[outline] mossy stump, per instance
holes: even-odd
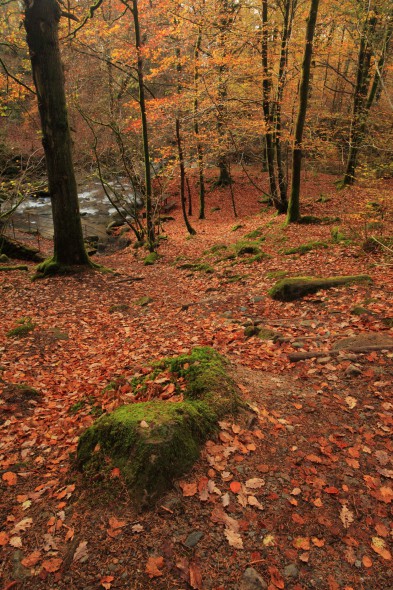
[[[219,420],[225,415],[236,411],[239,404],[238,389],[228,374],[226,361],[210,347],[194,348],[191,354],[165,359],[153,365],[153,373],[133,380],[131,384],[136,392],[157,374],[165,370],[179,379],[185,385],[183,402],[156,401],[142,402],[124,406],[100,418],[81,435],[77,452],[77,465],[86,472],[95,471],[107,468],[108,464],[119,468],[136,507],[145,508],[154,503],[171,487],[174,480],[187,472],[198,458],[201,446],[215,429]]]
[[[286,278],[279,281],[269,290],[269,295],[274,299],[280,301],[292,301],[303,298],[306,295],[315,293],[320,290],[326,289],[349,284],[365,282],[372,282],[372,278],[367,275],[356,275],[352,276],[340,276],[324,278],[304,277],[300,277]]]

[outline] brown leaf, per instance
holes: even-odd
[[[21,560],[22,565],[23,565],[28,568],[32,567],[37,564],[41,557],[41,552],[37,550],[33,552],[28,556],[27,556]]]
[[[198,565],[194,563],[190,563],[189,570],[190,582],[189,582],[191,587],[196,590],[203,590],[202,574]]]
[[[22,541],[20,537],[18,536],[12,536],[9,541],[9,545],[10,545],[16,548],[21,548],[22,546]]]
[[[81,541],[78,546],[73,557],[73,561],[78,561],[82,562],[86,561],[88,557],[87,548],[87,541]]]
[[[260,478],[253,478],[246,481],[246,488],[253,489],[258,489],[265,485],[265,483],[264,479]]]
[[[271,577],[271,580],[275,587],[281,590],[285,588],[285,585],[284,580],[276,566],[269,566],[268,569],[269,573]]]
[[[113,516],[109,518],[109,524],[111,529],[116,529],[123,528],[128,523],[125,521],[119,520],[114,516]]]
[[[47,560],[43,561],[42,566],[47,572],[52,573],[56,572],[61,568],[63,561],[61,558],[52,558]]]
[[[161,555],[157,557],[149,557],[147,562],[145,571],[151,579],[152,578],[158,577],[163,575],[163,572],[159,570],[164,566],[164,559]]]
[[[348,509],[346,505],[343,505],[341,510],[340,513],[340,518],[342,522],[345,529],[348,529],[351,524],[354,520],[354,516],[352,512]]]
[[[183,492],[183,496],[185,497],[189,497],[194,496],[197,492],[197,483],[195,482],[191,483],[181,482],[179,484]]]
[[[224,530],[224,534],[230,546],[231,546],[238,549],[243,549],[243,542],[241,537],[240,534],[230,529],[227,528]]]

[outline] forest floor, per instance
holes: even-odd
[[[361,343],[393,341],[393,260],[391,247],[362,248],[368,237],[393,236],[393,182],[372,182],[337,192],[332,177],[309,174],[304,183],[302,213],[341,219],[321,225],[283,225],[284,219],[257,201],[261,194],[239,174],[233,186],[239,218],[232,217],[229,189],[217,189],[208,193],[207,220],[191,219],[198,235],[187,237],[179,207],[166,225],[158,263],[144,267],[145,252],[131,248],[96,259],[117,273],[93,272],[32,282],[33,264],[28,271],[0,272],[1,303],[0,484],[0,585],[2,589],[136,589],[258,590],[241,578],[248,567],[254,567],[271,590],[391,590],[393,586],[392,558],[393,536],[392,349],[356,354],[329,353],[336,342],[348,337],[362,337]],[[156,506],[140,514],[135,511],[116,468],[106,482],[88,481],[74,469],[72,459],[81,432],[100,414],[130,400],[125,381],[151,360],[188,351],[196,345],[211,345],[230,360],[233,375],[251,409],[222,423],[218,437],[208,442],[193,470]],[[322,276],[369,273],[374,282],[330,289],[288,304],[273,300],[266,293],[284,271],[290,276]],[[266,255],[250,263],[251,254],[227,259],[233,245],[256,229],[266,239],[259,246]],[[244,335],[245,326],[251,321],[273,332],[268,340]],[[287,354],[307,350],[327,351],[323,356],[291,364]],[[9,337],[6,333],[29,317],[33,329],[23,337]],[[313,241],[323,242],[304,254],[286,254],[282,251]],[[25,384],[36,389],[39,395],[24,395],[14,384]],[[200,268],[179,268],[184,262],[201,264]],[[145,306],[135,304],[144,295],[152,299]]]

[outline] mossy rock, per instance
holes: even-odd
[[[0,252],[10,258],[16,258],[16,259],[32,261],[36,262],[40,262],[44,260],[44,258],[41,254],[38,249],[32,248],[28,246],[10,238],[3,235],[0,238]]]
[[[149,304],[153,302],[153,299],[149,296],[142,296],[137,300],[135,301],[135,305],[137,305],[141,307],[147,306]]]
[[[147,381],[152,379],[162,371],[167,371],[181,379],[184,387],[184,402],[150,401],[124,406],[100,418],[81,435],[77,452],[77,465],[87,473],[105,469],[109,459],[111,465],[118,467],[136,505],[140,507],[147,507],[152,504],[170,488],[174,479],[179,478],[191,468],[198,457],[202,445],[216,428],[219,420],[225,415],[237,411],[239,400],[236,386],[228,375],[226,362],[215,350],[207,348],[195,348],[190,354],[161,360],[152,366],[153,372],[146,376],[138,377],[132,382],[135,392]]]
[[[188,270],[195,271],[204,272],[207,274],[213,274],[214,272],[214,268],[210,265],[206,263],[183,263],[185,264],[178,265],[178,268],[182,270]]]
[[[243,228],[243,225],[241,224],[234,224],[236,225],[232,226],[231,231],[234,232],[238,231],[239,229]]]
[[[244,235],[244,238],[248,240],[253,240],[257,239],[261,240],[261,241],[266,239],[263,235],[264,228],[260,227]]]
[[[242,240],[232,245],[232,249],[234,250],[236,256],[240,257],[246,255],[246,254],[257,255],[261,254],[260,245],[260,241],[252,241]]]
[[[28,271],[28,266],[26,265],[14,265],[12,266],[0,266],[0,273],[1,271],[5,272],[19,270]]]
[[[145,266],[154,265],[157,260],[158,260],[159,256],[156,252],[150,252],[144,259],[143,263]]]
[[[21,319],[17,321],[17,325],[6,333],[6,337],[23,337],[33,331],[36,325],[31,321],[31,317],[21,318]]]
[[[266,273],[266,277],[269,279],[281,279],[285,277],[289,274],[288,271],[282,270],[279,270],[275,271],[270,271]]]
[[[246,326],[244,332],[244,337],[249,338],[255,336],[263,340],[271,340],[276,341],[279,336],[280,335],[276,332],[267,328],[262,327],[252,324],[253,325]]]
[[[129,311],[130,307],[128,304],[113,304],[109,309],[109,313],[114,313],[119,312],[121,313]]]
[[[372,278],[367,275],[355,275],[353,276],[341,276],[324,278],[304,277],[300,277],[286,278],[279,281],[270,289],[268,293],[273,299],[281,301],[291,301],[299,299],[309,294],[313,294],[322,289],[329,289],[335,287],[356,283],[367,282],[372,282]]]
[[[324,249],[328,248],[328,244],[324,242],[320,241],[311,241],[302,245],[283,251],[284,256],[285,255],[300,254],[304,254],[313,250],[318,249],[324,248]]]
[[[10,259],[9,258],[6,254],[0,254],[0,263],[5,263],[9,262]]]

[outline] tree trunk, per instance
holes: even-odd
[[[198,119],[199,115],[199,100],[198,96],[199,90],[199,63],[202,35],[202,30],[200,26],[194,52],[194,102],[193,106],[194,126],[194,132],[196,140],[199,180],[199,219],[205,219],[205,190],[204,167],[204,158],[203,147],[200,140],[199,127],[199,123]]]
[[[152,187],[150,163],[150,156],[148,134],[148,129],[146,109],[145,92],[143,68],[142,45],[140,30],[138,7],[138,0],[132,0],[132,13],[134,22],[135,38],[135,45],[137,52],[137,69],[140,113],[141,113],[143,150],[145,179],[145,197],[146,219],[147,243],[149,251],[153,252],[155,249],[155,230],[152,215]]]
[[[302,144],[304,126],[306,117],[309,92],[311,63],[313,48],[313,42],[318,11],[319,5],[319,0],[311,0],[310,12],[307,23],[305,47],[303,60],[299,96],[299,107],[295,130],[295,134],[293,151],[292,174],[292,186],[290,199],[288,208],[287,223],[298,222],[300,217],[300,186],[301,182]]]
[[[61,15],[61,11],[56,0],[36,0],[32,2],[26,2],[25,15],[25,25],[34,81],[37,93],[42,132],[42,141],[45,153],[49,188],[52,206],[54,233],[54,261],[58,266],[81,265],[91,265],[85,249],[79,211],[77,188],[72,158],[70,133],[66,105],[63,70],[61,61],[58,36],[58,27]]]

